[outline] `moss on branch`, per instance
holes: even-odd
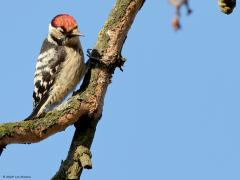
[[[81,175],[83,169],[81,161],[76,162],[75,155],[81,148],[90,148],[93,140],[96,128],[98,121],[101,117],[104,97],[109,83],[111,79],[113,71],[106,71],[106,69],[97,68],[93,68],[86,76],[81,89],[86,89],[83,93],[89,93],[94,94],[94,98],[98,99],[96,106],[99,106],[95,110],[98,112],[96,116],[92,116],[91,118],[85,118],[85,121],[78,121],[76,125],[76,129],[69,152],[66,160],[62,162],[59,170],[53,178],[53,180],[72,179],[79,179]],[[117,57],[121,51],[122,47],[127,35],[128,30],[129,30],[137,12],[142,6],[145,0],[117,0],[115,5],[110,14],[99,34],[97,42],[95,48],[101,56],[101,61],[108,65],[116,65]],[[94,92],[87,89],[94,89]],[[88,83],[87,87],[83,86]],[[94,112],[91,109],[90,112]],[[86,158],[89,159],[90,157]]]
[[[117,61],[129,30],[139,9],[143,6],[144,0],[117,0],[109,16],[99,34],[97,42],[94,49],[101,55],[100,62],[106,65],[106,67],[111,67],[110,71],[106,68],[102,68],[96,65],[92,65],[86,75],[79,91],[71,98],[68,101],[52,111],[39,118],[34,119],[34,120],[0,124],[0,147],[8,144],[17,143],[30,143],[37,142],[63,130],[70,125],[75,124],[76,129],[68,155],[66,160],[62,162],[59,170],[53,178],[58,180],[65,179],[79,179],[82,169],[83,164],[91,164],[90,161],[90,153],[80,153],[84,154],[84,158],[80,156],[78,152],[87,152],[86,148],[90,149],[98,121],[101,117],[103,108],[104,98],[113,73],[116,67],[118,67]]]

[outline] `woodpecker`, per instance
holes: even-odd
[[[37,117],[46,111],[50,110],[63,101],[66,96],[73,91],[79,82],[83,77],[86,70],[86,66],[84,62],[84,57],[82,48],[79,37],[82,35],[78,29],[77,23],[75,19],[70,15],[66,14],[59,14],[53,18],[49,25],[49,30],[47,38],[44,41],[39,55],[36,64],[34,79],[33,104],[33,110],[29,117],[25,119],[27,120],[32,119]]]

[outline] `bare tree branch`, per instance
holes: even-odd
[[[175,16],[172,21],[172,26],[174,29],[175,30],[179,30],[181,28],[180,19],[181,14],[180,11],[181,7],[184,6],[187,8],[187,15],[189,15],[193,12],[192,11],[189,6],[189,0],[169,0],[170,4],[175,7],[176,11]]]
[[[108,18],[100,32],[96,45],[95,49],[100,53],[102,63],[104,63],[107,67],[111,67],[114,63],[116,65],[115,67],[119,65],[118,61],[119,55],[121,58],[121,51],[126,38],[128,32],[134,20],[135,16],[144,3],[144,0],[117,0],[117,1]],[[61,163],[61,166],[59,170],[53,178],[54,180],[69,179],[79,179],[82,172],[83,168],[87,169],[92,168],[91,157],[91,153],[89,153],[88,148],[91,146],[98,121],[100,118],[95,116],[95,118],[85,118],[85,120],[79,120],[75,125],[76,129],[69,152],[67,157],[65,161]],[[100,80],[104,82],[110,82],[112,75],[114,71],[108,71],[106,75],[104,72],[104,75],[105,79]],[[91,69],[100,75],[105,71],[100,70],[102,69]]]
[[[90,109],[95,108],[92,101],[91,104],[87,98],[84,99],[80,94],[76,94],[78,95],[72,97],[69,101],[56,109],[46,114],[44,117],[38,118],[32,121],[24,121],[9,123],[5,123],[0,125],[0,145],[4,145],[16,143],[20,144],[29,143],[39,142],[39,141],[44,139],[57,132],[64,130],[68,126],[74,123],[82,116],[88,114]],[[98,102],[93,102],[96,103]]]
[[[91,168],[91,154],[89,150],[90,146],[91,146],[98,121],[101,117],[103,107],[104,97],[106,93],[108,85],[110,84],[112,76],[116,67],[121,67],[124,62],[121,56],[121,51],[128,32],[134,20],[137,13],[144,3],[144,0],[117,0],[109,16],[99,34],[96,46],[90,56],[89,62],[91,66],[85,77],[82,85],[79,91],[65,103],[61,105],[53,111],[49,112],[41,117],[33,120],[0,124],[0,147],[9,144],[17,143],[20,144],[38,142],[58,132],[62,131],[67,127],[75,123],[76,130],[72,142],[67,159],[62,164],[58,173],[52,179],[79,179],[82,171],[82,167],[87,168]],[[94,61],[96,63],[90,63]]]

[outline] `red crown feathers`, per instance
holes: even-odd
[[[56,27],[60,27],[67,32],[68,32],[77,27],[77,23],[75,19],[71,16],[67,14],[60,14],[56,16],[55,16],[51,22],[52,26]]]

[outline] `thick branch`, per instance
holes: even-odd
[[[71,179],[70,175],[73,175],[73,179],[80,176],[82,170],[83,162],[89,169],[91,164],[87,162],[90,156],[86,149],[90,148],[92,143],[97,123],[102,114],[103,102],[110,81],[115,68],[119,66],[119,57],[121,57],[121,50],[129,29],[139,9],[143,6],[144,0],[117,0],[115,5],[103,27],[99,34],[95,49],[100,56],[100,63],[94,64],[89,70],[86,76],[79,92],[64,104],[43,116],[34,120],[0,124],[0,146],[16,143],[30,143],[37,142],[46,138],[53,134],[63,130],[68,126],[73,124],[78,121],[76,130],[69,153],[67,159],[63,162],[59,172],[56,174],[55,179]],[[82,125],[86,123],[86,126]]]
[[[95,49],[100,53],[102,62],[107,66],[112,67],[110,66],[117,63],[117,58],[120,54],[127,35],[127,33],[138,11],[142,6],[145,0],[118,0],[104,25],[99,34]],[[90,148],[93,140],[96,127],[98,122],[98,118],[96,117],[92,119],[88,118],[87,117],[86,121],[80,120],[77,122],[76,129],[72,142],[68,155],[67,159],[62,163],[60,169],[53,178],[54,180],[69,179],[79,179],[81,174],[84,167],[82,159],[73,158],[78,154],[78,150],[84,148]],[[107,86],[111,78],[113,71],[107,71],[107,72],[100,69],[93,69],[94,73],[98,74],[100,78],[101,77],[106,77],[98,79],[107,85],[102,87],[106,88],[100,90],[106,91]],[[87,166],[87,168],[91,168],[91,162],[88,161],[90,166]],[[86,159],[90,159],[90,156],[86,156]],[[84,125],[80,122],[87,122]],[[91,82],[92,77],[89,81]]]
[[[98,118],[102,111],[103,101],[107,88],[111,78],[111,74],[107,69],[99,68],[96,65],[91,71],[89,76],[85,78],[84,83],[79,93],[71,98],[67,103],[41,117],[34,120],[0,124],[0,146],[3,145],[17,143],[30,143],[37,142],[46,138],[53,134],[63,130],[68,126],[74,124],[81,117],[85,116]],[[107,65],[113,65],[115,64],[124,40],[140,5],[144,0],[118,0],[103,28],[100,32],[99,35],[96,47],[97,51],[102,55],[102,61]]]
[[[9,123],[5,123],[0,125],[0,145],[3,145],[17,143],[21,144],[26,143],[31,143],[38,142],[44,139],[57,132],[62,131],[68,126],[76,122],[78,118],[84,115],[88,114],[88,109],[92,106],[89,102],[82,99],[80,94],[78,94],[65,103],[55,110],[48,113],[43,117],[37,119],[33,121],[25,121]]]
[[[90,148],[91,145],[93,140],[98,120],[90,119],[87,118],[82,121],[79,121],[79,123],[76,123],[76,131],[75,131],[68,155],[65,161],[62,162],[59,170],[56,174],[52,179],[53,180],[75,179],[79,179],[81,173],[84,167],[86,169],[90,169],[92,168]]]

